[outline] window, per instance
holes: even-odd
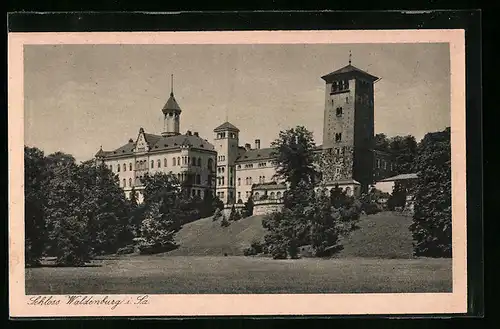
[[[340,154],[340,149],[338,148],[334,149],[336,150],[336,155],[339,156]]]
[[[337,107],[336,110],[336,115],[337,117],[341,117],[343,113],[343,111],[342,107]]]
[[[337,142],[341,142],[342,138],[342,134],[340,133],[336,133],[335,136],[335,141]]]
[[[260,196],[258,192],[257,191],[254,195],[254,199],[257,200],[259,200],[259,196]]]
[[[239,201],[241,198],[241,192],[237,192],[238,198]]]
[[[252,179],[253,178],[249,177],[249,182],[251,186],[252,184]]]
[[[129,178],[129,187],[132,187],[132,178]]]
[[[210,157],[207,163],[207,166],[210,172],[211,170],[212,172],[213,164],[213,159],[211,158]]]
[[[238,178],[237,181],[238,186],[242,185],[241,184],[241,178]]]
[[[197,162],[196,160],[197,160],[194,156],[193,158],[192,156],[191,161],[192,166],[196,166]]]
[[[109,168],[112,172],[113,170],[113,166],[111,165],[109,165]]]
[[[132,171],[132,163],[129,163],[129,171]]]
[[[161,168],[161,161],[159,158],[157,161],[157,167],[160,168]]]
[[[178,181],[181,181],[181,174],[179,173],[178,172],[177,177]]]
[[[168,162],[166,157],[165,159],[164,157],[164,167],[167,167],[168,165],[168,163],[166,162]]]
[[[201,190],[197,190],[197,196],[200,197],[201,197]]]
[[[221,199],[224,199],[224,193],[222,190],[221,195]]]
[[[270,199],[274,199],[275,198],[275,194],[276,193],[272,192],[270,194]]]
[[[180,166],[181,164],[180,157],[177,157],[177,165]]]
[[[349,101],[349,97],[346,97],[346,102],[348,105]]]
[[[380,159],[376,159],[376,168],[380,168]]]
[[[381,163],[383,164],[383,168],[384,170],[387,169],[387,163],[388,162],[384,161]]]
[[[125,162],[123,165],[123,171],[125,172],[127,168]]]
[[[201,158],[198,158],[197,165],[199,167],[203,166],[202,165],[202,161]]]
[[[276,194],[276,198],[279,199],[281,199],[281,192],[277,192]]]
[[[336,81],[335,80],[332,84],[331,90],[332,92],[336,92],[338,89],[338,85]]]
[[[198,173],[196,176],[196,181],[195,179],[196,184],[201,184],[201,177]]]
[[[151,167],[153,170],[154,166],[154,162],[155,161],[151,160]]]
[[[120,172],[120,166],[118,163],[117,168],[117,172]]]
[[[248,191],[246,191],[246,198],[248,199],[250,195],[250,192]]]
[[[173,166],[176,166],[176,158],[175,157],[171,160],[174,160],[172,162]]]

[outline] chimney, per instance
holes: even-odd
[[[251,150],[251,145],[248,143],[245,144],[245,148],[247,151]]]
[[[198,132],[194,132],[194,136],[195,136],[199,137],[199,133]]]
[[[255,147],[256,149],[260,149],[260,139],[256,139],[255,142]]]

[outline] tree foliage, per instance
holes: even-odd
[[[394,170],[396,174],[410,173],[414,171],[415,159],[417,152],[417,143],[415,137],[411,135],[388,137],[384,133],[375,134],[374,143],[375,148],[388,152],[394,155],[395,161],[395,166]]]
[[[439,257],[451,257],[452,231],[451,208],[451,159],[450,136],[450,127],[443,131],[426,134],[419,144],[416,160],[416,167],[418,175],[414,192],[414,201],[415,199],[413,222],[410,228],[412,232],[414,241],[414,252],[416,256]]]
[[[282,210],[268,215],[263,221],[263,226],[267,231],[264,240],[268,250],[274,259],[297,258],[299,247],[310,244],[314,249],[316,256],[323,256],[331,254],[340,249],[340,237],[346,234],[356,227],[352,223],[359,218],[360,207],[353,207],[353,201],[344,194],[337,185],[330,196],[322,187],[316,194],[315,189],[317,174],[314,164],[314,143],[311,133],[301,126],[280,133],[279,138],[272,144],[277,150],[278,176],[288,183],[288,188],[284,193]]]
[[[280,132],[278,138],[270,144],[275,150],[276,177],[283,180],[288,183],[291,189],[294,189],[299,183],[304,182],[309,184],[313,184],[318,176],[315,165],[314,144],[313,134],[301,125],[296,127]]]

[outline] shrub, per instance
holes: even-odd
[[[230,223],[227,219],[225,215],[222,215],[221,226],[222,227],[226,227],[230,225]]]

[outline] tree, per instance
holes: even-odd
[[[85,264],[92,256],[91,240],[88,233],[88,219],[85,209],[86,196],[81,185],[81,179],[78,166],[73,163],[66,163],[52,166],[51,177],[47,184],[47,200],[45,213],[48,236],[47,242],[48,246],[47,254],[56,257],[56,263],[60,265],[69,266],[80,266]]]
[[[215,221],[219,220],[222,216],[221,210],[220,208],[216,208],[216,209],[212,218],[213,221]]]
[[[250,196],[244,204],[244,217],[248,217],[253,215],[253,212],[254,204],[252,196]]]
[[[25,167],[24,174],[25,206],[25,262],[26,266],[38,266],[45,247],[46,232],[45,225],[45,208],[46,198],[45,187],[47,176],[46,160],[43,151],[36,148],[25,147],[24,148],[24,163]]]
[[[231,209],[230,212],[228,220],[231,221],[235,221],[236,214],[236,210],[234,204],[233,204]]]
[[[274,154],[276,157],[275,161],[276,169],[276,177],[283,180],[288,183],[290,188],[293,189],[301,182],[305,182],[309,184],[313,184],[318,176],[318,173],[315,168],[315,158],[314,149],[315,145],[312,133],[302,126],[297,127],[280,132],[278,138],[270,144],[275,150]]]
[[[389,140],[385,134],[383,133],[379,133],[374,136],[374,147],[381,150],[388,151],[389,149]]]
[[[157,252],[166,251],[176,246],[174,239],[179,227],[174,213],[168,211],[166,208],[168,208],[166,199],[161,201],[154,201],[149,207],[146,213],[145,219],[143,221],[141,227],[141,235],[145,240],[147,245]]]
[[[96,164],[92,161],[87,161],[78,166],[80,187],[85,196],[85,200],[81,206],[84,215],[88,220],[89,242],[92,247],[95,254],[107,254],[116,252],[117,249],[131,243],[133,238],[133,229],[130,216],[131,212],[130,205],[118,183],[116,176],[105,166],[101,164]]]
[[[397,208],[402,207],[404,207],[406,203],[407,194],[406,189],[402,184],[396,182],[393,187],[393,191],[389,198],[388,197],[387,206],[389,210],[393,211]]]
[[[224,214],[222,214],[221,227],[226,227],[230,225],[230,223]]]
[[[406,136],[396,136],[390,139],[389,144],[389,148],[395,156],[396,164],[395,170],[395,174],[412,173],[415,163],[415,159],[417,151],[417,143],[414,136],[408,135]]]
[[[414,254],[418,256],[437,257],[451,257],[452,251],[451,188],[451,162],[450,127],[443,131],[426,134],[418,146],[415,166],[418,176],[414,190],[414,201],[415,199],[413,222],[410,227],[414,241]]]

